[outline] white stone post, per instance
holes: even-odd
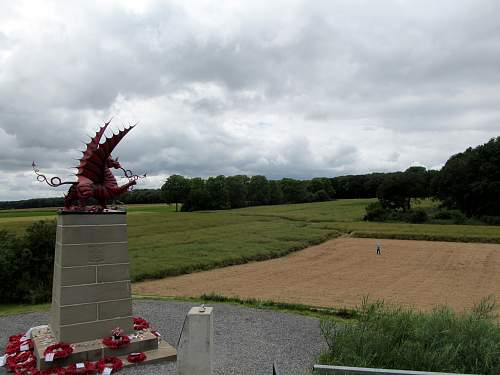
[[[214,356],[213,329],[213,307],[192,307],[187,315],[180,337],[177,350],[177,375],[211,375]]]

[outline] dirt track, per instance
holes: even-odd
[[[173,296],[199,296],[204,293],[214,293],[226,296],[237,296],[241,298],[254,298],[329,307],[356,306],[364,295],[368,295],[373,299],[377,298],[425,309],[429,309],[436,305],[445,303],[457,309],[467,308],[486,295],[494,294],[500,302],[500,245],[417,241],[340,238],[301,251],[282,258],[213,270],[159,280],[134,284],[133,289],[134,294]],[[382,254],[377,256],[375,250],[377,242],[382,245]]]

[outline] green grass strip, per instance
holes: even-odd
[[[243,299],[236,297],[227,297],[216,294],[204,294],[198,297],[188,297],[144,295],[133,295],[134,299],[158,300],[173,301],[180,301],[200,303],[218,303],[236,305],[253,308],[268,310],[272,310],[320,318],[329,318],[338,321],[348,321],[356,318],[356,314],[355,310],[344,308],[337,309],[311,306],[302,304],[289,303],[269,300],[249,299]]]

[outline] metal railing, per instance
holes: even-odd
[[[454,373],[432,372],[424,371],[402,370],[388,369],[368,368],[354,367],[340,366],[318,365],[314,365],[313,368],[314,371],[318,370],[323,372],[335,374],[344,374],[367,375],[475,375],[473,374],[460,374]]]

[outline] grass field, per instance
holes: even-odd
[[[265,206],[223,211],[213,211],[186,213],[182,212],[176,213],[173,206],[161,205],[133,205],[128,207],[129,239],[132,277],[135,281],[174,275],[281,256],[293,251],[345,234],[357,237],[366,237],[500,243],[500,227],[472,225],[443,225],[363,222],[364,208],[374,199],[358,199],[316,203],[273,206]],[[0,211],[0,229],[7,229],[20,233],[32,222],[38,220],[54,220],[56,213],[55,209],[32,209],[28,210],[10,210]]]

